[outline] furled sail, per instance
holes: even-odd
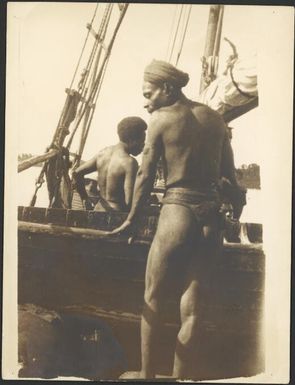
[[[253,55],[245,59],[238,59],[229,65],[224,73],[209,84],[209,86],[203,90],[198,99],[198,101],[207,105],[222,114],[227,122],[257,106],[258,102],[257,75],[257,57],[255,53]],[[237,115],[234,114],[238,111]]]

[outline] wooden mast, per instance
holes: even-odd
[[[222,26],[223,11],[224,5],[211,5],[210,7],[209,14],[207,32],[205,45],[203,58],[202,59],[203,63],[202,74],[200,84],[200,88],[199,93],[201,93],[215,77],[216,75],[217,64],[216,59],[219,54],[220,41]]]

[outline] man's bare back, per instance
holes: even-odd
[[[127,210],[130,206],[132,197],[132,192],[129,187],[133,186],[135,178],[138,168],[138,164],[135,158],[132,157],[123,150],[119,144],[108,147],[103,150],[97,155],[96,162],[96,169],[99,170],[98,177],[98,182],[101,197],[108,202],[108,203],[113,209],[123,211]]]
[[[100,192],[100,198],[94,210],[103,211],[115,210],[120,211],[126,211],[131,205],[134,184],[138,166],[137,160],[130,155],[139,155],[144,147],[146,124],[141,118],[135,117],[130,117],[122,120],[118,125],[118,134],[120,141],[116,145],[110,146],[104,149],[91,159],[80,166],[73,173],[73,178],[75,182],[77,190],[83,202],[86,209],[92,209],[86,192],[84,182],[84,175],[96,171],[98,172],[98,184]]]
[[[172,187],[209,188],[217,184],[220,176],[221,158],[226,132],[226,128],[219,115],[206,106],[192,102],[185,98],[183,98],[171,106],[161,108],[154,112],[152,119],[151,126],[154,131],[152,136],[156,142],[161,140],[164,151],[163,164],[167,188]],[[210,118],[210,125],[207,124]]]

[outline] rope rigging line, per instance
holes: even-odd
[[[92,121],[93,118],[97,100],[102,86],[107,67],[107,66],[110,56],[108,58],[102,74],[101,81],[99,85],[99,87],[97,91],[93,105],[90,111],[90,116],[87,123],[87,126],[84,133],[83,140],[81,143],[79,151],[76,155],[76,159],[74,160],[78,163],[76,165],[78,166],[81,159],[89,132]]]
[[[104,56],[102,64],[101,64],[99,72],[96,78],[92,89],[90,93],[89,97],[85,102],[84,108],[81,114],[78,118],[76,125],[77,126],[79,125],[89,105],[91,100],[94,98],[100,83],[102,75],[105,70],[104,67],[105,67],[111,52],[115,39],[126,12],[129,4],[127,2],[122,9],[119,19],[116,25],[112,36],[108,46],[106,50],[106,55]]]
[[[241,95],[250,99],[252,99],[256,98],[256,95],[252,95],[240,89],[240,88],[237,82],[235,81],[233,73],[234,66],[238,59],[239,58],[236,46],[227,38],[225,36],[224,39],[230,46],[233,52],[229,57],[227,60],[227,65],[226,69],[223,74],[225,75],[229,72],[232,82],[237,90]]]
[[[109,4],[106,8],[103,19],[102,19],[98,34],[100,37],[100,39],[96,39],[91,54],[90,58],[88,61],[86,71],[87,71],[87,75],[83,81],[82,89],[81,92],[83,92],[82,100],[84,101],[80,106],[79,110],[76,116],[74,128],[73,129],[67,144],[65,147],[69,149],[71,145],[78,128],[81,121],[80,117],[84,115],[86,109],[89,104],[86,103],[87,99],[90,103],[91,92],[94,85],[94,79],[96,75],[97,71],[98,63],[100,59],[102,50],[102,45],[104,41],[106,34],[107,29],[110,19],[113,7],[113,4]],[[96,53],[96,61],[94,65],[94,70],[90,79],[88,83],[88,87],[86,87],[88,78],[95,55]],[[97,55],[97,48],[100,42],[100,49]],[[90,88],[89,89],[90,83],[92,83]]]
[[[44,177],[46,165],[46,162],[44,162],[40,173],[37,179],[36,180],[35,186],[35,190],[30,202],[29,206],[30,206],[34,207],[36,203],[37,197],[37,193],[38,191],[42,186],[45,181]]]
[[[88,122],[86,122],[83,128],[83,130],[81,134],[80,146],[78,151],[75,156],[74,164],[73,168],[78,167],[81,159],[89,132],[93,117],[96,106],[96,104],[102,85],[106,71],[110,55],[108,55],[107,58],[105,65],[104,65],[102,73],[96,90],[92,98],[92,105],[89,109],[89,113],[87,117]]]
[[[178,20],[177,26],[174,37],[172,46],[169,58],[169,60],[167,61],[171,62],[171,60],[173,53],[176,40],[177,37],[180,24],[183,11],[184,6],[182,3],[181,8]]]
[[[113,6],[113,4],[107,4],[104,13],[100,26],[99,30],[97,34],[97,38],[96,38],[87,64],[85,70],[85,76],[83,79],[81,86],[82,90],[85,87],[89,76],[90,70],[92,66],[95,55],[98,47],[101,42],[100,38],[104,29],[106,28],[106,20],[108,19],[108,15]]]
[[[190,18],[192,7],[192,5],[189,6],[189,7],[187,16],[185,25],[181,42],[177,57],[175,66],[179,65],[178,64],[179,59],[182,52],[183,47],[185,38],[186,36],[188,26]]]
[[[107,30],[110,20],[113,8],[113,4],[111,4],[111,5],[106,16],[106,17],[103,22],[103,28],[101,28],[99,37],[100,36],[101,36],[100,41],[101,42],[99,50],[97,54],[96,59],[94,65],[94,69],[92,73],[92,75],[89,81],[89,86],[91,83],[91,86],[89,88],[90,91],[93,87],[95,82],[95,78],[97,74],[98,66],[101,56],[103,48],[104,41],[106,37]]]
[[[37,179],[35,192],[31,202],[33,206],[36,201],[38,189],[41,187],[45,170],[50,166],[50,184],[55,188],[51,191],[50,206],[53,200],[58,199],[57,195],[59,190],[59,187],[62,177],[61,173],[57,175],[58,171],[57,164],[60,157],[63,157],[64,151],[68,152],[68,148],[62,147],[64,139],[67,134],[68,127],[72,120],[73,112],[73,106],[70,105],[70,113],[67,109],[73,98],[79,97],[81,102],[81,96],[85,97],[81,104],[79,109],[80,115],[76,121],[75,132],[79,125],[88,110],[88,116],[85,120],[84,133],[81,149],[83,151],[93,115],[95,105],[92,105],[93,100],[97,100],[98,93],[97,92],[101,87],[101,79],[103,78],[113,45],[120,26],[127,10],[129,4],[124,4],[121,9],[119,18],[112,34],[108,45],[105,49],[105,54],[97,74],[99,58],[95,61],[93,76],[88,83],[88,87],[91,82],[88,98],[87,97],[88,89],[87,82],[91,68],[93,68],[93,64],[98,45],[100,44],[102,49],[102,44],[105,38],[108,25],[113,7],[113,4],[107,4],[105,11],[100,27],[99,32],[96,36],[90,57],[80,83],[79,92],[71,89],[66,89],[68,95],[61,114],[58,125],[51,144],[48,149],[46,154],[41,157],[44,164],[38,179]],[[82,55],[80,56],[71,85],[72,85],[81,60]],[[91,29],[97,10],[97,6],[91,22]],[[46,161],[55,157],[54,163]],[[73,136],[72,134],[68,144],[72,142]],[[86,42],[84,43],[82,54],[86,46]],[[86,41],[88,39],[89,33],[87,33]],[[52,178],[54,169],[55,173],[53,179]],[[49,189],[49,178],[47,184]],[[78,112],[75,110],[75,114]]]
[[[99,82],[103,72],[104,68],[105,65],[111,52],[115,39],[119,29],[124,17],[127,10],[129,4],[127,2],[124,6],[123,11],[122,9],[121,14],[113,33],[112,37],[106,51],[106,54],[104,58],[98,76],[97,74],[97,78],[95,81],[94,87],[91,93],[91,96],[96,94],[95,93],[98,88]]]
[[[168,42],[166,53],[166,57],[165,55],[167,61],[168,61],[169,49],[171,44],[173,32],[174,26],[176,19],[177,10],[179,5],[177,4],[174,9],[172,24],[171,24],[169,37]]]
[[[97,73],[99,62],[101,57],[103,44],[106,36],[107,29],[110,19],[113,7],[113,3],[108,8],[104,18],[101,24],[101,26],[98,34],[100,42],[100,47],[97,53],[96,54],[96,58],[94,64],[94,65],[91,76],[90,75],[86,94],[90,95],[95,83],[95,79],[97,75]],[[86,122],[83,126],[82,132],[82,136],[83,136],[83,132],[85,127]],[[86,100],[87,98],[91,104],[92,100],[86,96]],[[91,105],[88,104],[87,109],[91,108]],[[85,121],[87,118],[87,114],[84,119]],[[89,72],[90,74],[90,69]]]
[[[85,39],[80,56],[77,63],[72,80],[69,88],[71,89],[77,73],[77,71],[79,67],[86,45],[90,33],[90,29],[88,29],[88,32]],[[98,9],[99,3],[96,4],[98,5],[96,5],[92,19],[90,23],[91,28],[93,23],[93,22],[96,15]]]

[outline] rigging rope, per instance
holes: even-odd
[[[78,118],[76,125],[77,126],[79,125],[84,115],[85,114],[90,103],[95,97],[97,91],[101,82],[101,79],[103,74],[105,70],[105,67],[108,62],[109,57],[115,40],[117,34],[124,17],[127,10],[129,4],[127,2],[122,9],[119,19],[116,25],[112,36],[108,46],[106,49],[106,53],[104,57],[98,74],[96,78],[92,89],[88,98],[85,102],[84,108],[81,114]]]
[[[178,50],[175,61],[174,65],[177,66],[182,52],[187,31],[191,13],[192,5],[186,5],[182,4],[178,17],[176,29],[174,25],[175,24],[176,14],[177,8],[176,8],[172,24],[171,29],[167,50],[166,57],[171,64],[171,62],[173,57],[175,53],[175,47],[178,40]],[[170,54],[168,59],[168,53],[173,33],[173,29],[175,29],[174,33],[173,43],[170,49]]]
[[[178,64],[179,59],[182,52],[184,42],[187,30],[190,17],[192,6],[190,4],[187,16],[186,23],[184,29],[182,38],[180,46],[177,57],[175,66],[179,65]]]
[[[168,62],[169,49],[171,44],[173,32],[175,22],[176,18],[177,11],[178,7],[178,6],[177,4],[174,10],[173,18],[172,23],[170,28],[170,32],[167,48],[166,55],[166,59]]]
[[[81,141],[81,143],[79,151],[76,155],[76,165],[78,166],[81,159],[89,132],[92,121],[94,114],[95,109],[97,100],[102,86],[107,67],[108,62],[110,57],[108,57],[106,64],[104,68],[100,83],[95,98],[93,105],[90,111],[90,115],[85,132],[83,137],[83,141]]]
[[[89,76],[90,69],[93,63],[94,58],[99,44],[100,42],[100,37],[105,27],[105,24],[109,13],[112,8],[113,4],[107,4],[105,10],[100,26],[99,30],[97,34],[97,38],[95,40],[88,62],[86,66],[85,72],[85,76],[82,83],[82,90],[85,87]]]
[[[46,162],[44,162],[40,173],[37,179],[36,180],[35,186],[35,190],[32,198],[30,202],[29,206],[34,207],[37,199],[37,194],[38,190],[42,187],[42,185],[45,181],[44,177],[46,166]]]
[[[83,55],[90,32],[90,27],[89,29],[84,42],[80,56],[78,60],[78,62],[76,66],[72,80],[69,88],[71,89],[77,72],[78,68],[80,64],[81,59]],[[91,28],[93,23],[93,22],[96,15],[99,4],[98,2],[97,5],[96,5],[92,19],[90,23]]]
[[[104,70],[104,67],[107,61],[112,49],[114,42],[120,26],[122,22],[126,12],[129,4],[125,3],[123,10],[122,9],[121,14],[113,33],[112,37],[106,51],[106,54],[104,58],[98,75],[96,81],[95,79],[95,84],[93,89],[91,92],[90,99],[94,96],[98,88],[99,83],[101,77]]]
[[[58,197],[59,186],[63,175],[68,176],[67,172],[60,174],[58,170],[57,163],[59,163],[59,159],[64,156],[64,151],[68,152],[66,148],[61,146],[67,133],[63,132],[68,128],[61,124],[65,118],[65,113],[67,112],[69,97],[72,92],[77,93],[81,99],[82,95],[87,99],[83,100],[79,109],[80,115],[76,122],[75,132],[88,109],[90,117],[90,122],[85,119],[85,126],[84,139],[86,140],[89,131],[90,123],[92,119],[95,106],[90,103],[95,99],[97,101],[97,90],[100,90],[101,84],[100,85],[101,80],[104,75],[110,54],[119,28],[127,10],[129,4],[124,4],[120,12],[120,16],[112,35],[104,57],[102,61],[101,67],[97,76],[90,80],[92,84],[88,98],[86,98],[88,89],[86,86],[90,70],[92,66],[99,42],[102,45],[103,40],[106,35],[106,31],[110,18],[110,14],[114,4],[107,4],[105,12],[100,27],[99,32],[96,37],[89,60],[79,83],[79,92],[71,89],[67,90],[68,96],[64,106],[51,144],[49,148],[52,151],[58,151],[53,162],[45,162],[37,181],[34,196],[32,197],[31,204],[34,205],[36,201],[38,189],[41,187],[44,174],[49,166],[50,168],[50,183],[54,189],[49,189],[50,206],[53,204]],[[71,84],[71,88],[82,57],[90,31],[92,32],[92,24],[96,14],[97,8],[96,8],[82,50]],[[53,179],[51,174],[55,170],[57,173]],[[73,139],[73,135],[72,135],[68,144],[69,145]],[[85,143],[81,146],[83,151]],[[47,182],[49,188],[49,178]],[[97,71],[97,64],[95,71]]]
[[[89,131],[90,126],[89,123],[91,123],[94,111],[93,98],[95,98],[95,94],[96,93],[92,94],[92,90],[94,89],[98,66],[102,51],[102,45],[105,39],[108,25],[110,21],[111,14],[113,9],[113,4],[111,4],[111,8],[110,6],[104,16],[106,16],[102,22],[101,27],[99,32],[100,40],[101,45],[96,57],[91,77],[89,81],[88,89],[88,93],[89,97],[87,99],[88,103],[85,107],[84,123],[83,123],[80,140],[80,145],[75,157],[74,162],[73,168],[78,167],[80,162],[81,158],[85,145]],[[68,144],[67,149],[72,141],[72,140]]]
[[[94,68],[91,79],[90,79],[89,83],[91,83],[91,86],[90,91],[93,87],[95,82],[95,78],[97,73],[98,66],[103,48],[104,41],[106,37],[107,30],[110,20],[114,4],[111,4],[110,8],[109,8],[105,18],[99,32],[100,40],[100,48],[97,54],[96,59],[94,66]]]
[[[86,85],[90,71],[97,49],[97,48],[100,43],[100,48],[96,58],[95,68],[98,63],[101,55],[102,49],[102,45],[104,41],[106,34],[107,29],[110,19],[113,7],[113,4],[108,4],[105,10],[103,18],[101,22],[98,34],[99,40],[98,38],[95,40],[93,48],[85,70],[87,74],[83,80],[81,92],[83,92],[83,97],[84,103],[81,104],[78,112],[76,118],[75,124],[67,144],[65,147],[69,149],[71,145],[78,128],[81,121],[81,118],[84,114],[87,108],[86,101],[90,99],[89,95],[91,95],[91,91],[93,87],[95,75],[97,71],[97,67],[93,72],[90,81],[93,84],[89,90],[89,83],[87,88]]]
[[[183,11],[184,6],[182,3],[181,8],[178,20],[177,26],[174,37],[172,46],[169,58],[169,62],[171,62],[171,60],[173,53],[176,40],[177,37],[180,24]]]
[[[226,69],[223,74],[226,75],[229,71],[232,82],[239,93],[245,97],[251,99],[256,97],[256,95],[252,95],[240,89],[239,85],[238,84],[235,80],[233,74],[233,72],[234,66],[238,59],[238,53],[236,47],[228,38],[224,37],[224,40],[229,44],[232,49],[233,53],[231,54],[227,60],[227,65]]]

